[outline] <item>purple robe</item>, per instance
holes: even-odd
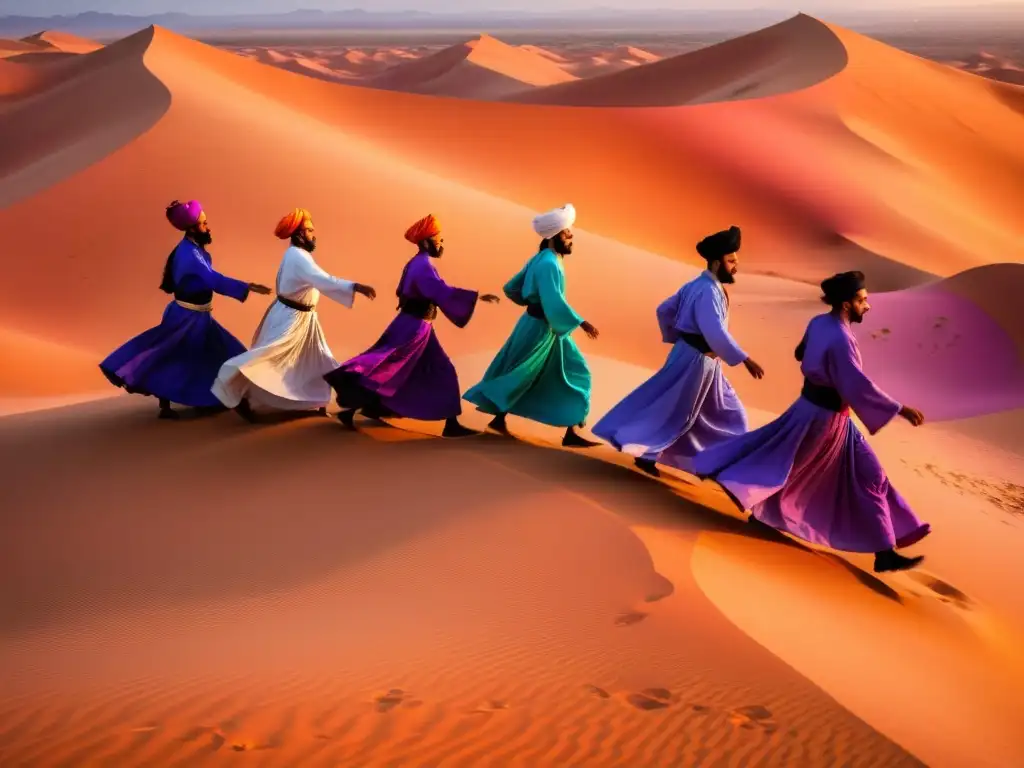
[[[479,292],[449,286],[441,278],[427,253],[422,251],[409,261],[404,270],[397,291],[401,310],[372,348],[346,362],[324,377],[337,394],[338,405],[344,408],[382,408],[387,415],[423,420],[442,420],[461,414],[461,390],[455,368],[437,338],[432,323],[438,309],[457,327],[465,327],[473,316]]]
[[[812,543],[850,552],[876,552],[912,545],[930,533],[930,526],[915,515],[901,495],[892,487],[880,462],[848,413],[851,408],[873,435],[899,413],[901,405],[876,387],[863,371],[858,344],[848,324],[829,313],[812,319],[796,352],[805,378],[810,385],[831,388],[840,400],[839,411],[813,403],[803,394],[787,411],[770,424],[699,453],[683,467],[694,474],[715,479],[743,509],[749,509],[758,521]]]
[[[246,351],[244,345],[213,319],[212,312],[186,308],[183,304],[208,305],[216,293],[244,302],[249,294],[248,284],[214,271],[210,253],[185,237],[174,250],[169,260],[167,275],[171,281],[164,288],[172,291],[176,299],[167,305],[160,324],[129,340],[100,363],[101,370],[114,385],[133,393],[153,396],[190,407],[221,407],[220,402],[210,389],[225,361]]]
[[[748,357],[728,332],[728,299],[722,286],[712,274],[705,271],[660,305],[656,314],[663,341],[673,345],[662,368],[622,400],[597,423],[592,431],[621,451],[678,468],[683,460],[728,438],[746,433],[748,427],[746,413],[734,390],[722,373],[722,362],[732,367],[741,363]],[[715,357],[701,353],[683,335],[702,336]]]

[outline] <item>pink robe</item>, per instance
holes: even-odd
[[[872,553],[914,544],[930,533],[930,526],[920,520],[890,482],[875,454],[849,415],[851,408],[873,435],[898,415],[901,405],[876,387],[863,371],[858,344],[848,324],[828,313],[812,319],[796,352],[806,381],[817,387],[831,388],[838,401],[838,409],[814,403],[804,394],[776,420],[756,430],[711,447],[685,463],[684,469],[698,476],[714,478],[742,508],[747,509],[761,522],[812,543],[843,551]]]

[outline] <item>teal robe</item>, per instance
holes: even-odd
[[[518,321],[511,335],[489,366],[481,382],[465,393],[464,398],[483,412],[491,414],[507,413],[549,425],[563,427],[583,425],[589,413],[591,394],[591,374],[584,358],[570,335],[584,321],[569,304],[565,295],[565,277],[560,257],[548,248],[536,254],[504,287],[505,296],[518,305],[540,304],[547,320],[524,313]]]

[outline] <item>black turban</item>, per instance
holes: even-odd
[[[833,275],[822,282],[820,286],[823,293],[822,300],[825,304],[835,307],[840,305],[844,302],[852,301],[860,290],[865,288],[865,276],[863,272],[857,271],[851,271]]]
[[[721,231],[706,237],[699,242],[696,247],[697,252],[708,262],[722,259],[730,254],[737,252],[740,248],[741,242],[741,231],[739,227],[733,226],[727,230]]]

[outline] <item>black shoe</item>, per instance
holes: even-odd
[[[879,573],[884,572],[904,571],[912,569],[919,565],[924,560],[924,556],[906,557],[892,550],[876,553],[874,564],[874,571]]]
[[[504,436],[512,436],[508,429],[505,414],[498,414],[491,420],[487,426],[487,428]]]
[[[654,477],[660,477],[661,475],[660,471],[657,467],[656,462],[653,460],[641,457],[636,457],[634,461],[635,466],[642,471]]]
[[[240,417],[251,423],[255,423],[257,419],[247,399],[242,399],[239,404],[234,410]]]
[[[562,441],[562,447],[579,448],[591,448],[599,445],[599,442],[588,440],[578,435],[572,427],[568,427]]]
[[[478,432],[462,425],[456,418],[451,418],[446,421],[445,426],[442,433],[442,437],[449,438],[459,438],[479,434]]]
[[[355,429],[354,420],[356,413],[356,409],[347,409],[341,411],[337,414],[337,418],[342,425],[349,429]]]

